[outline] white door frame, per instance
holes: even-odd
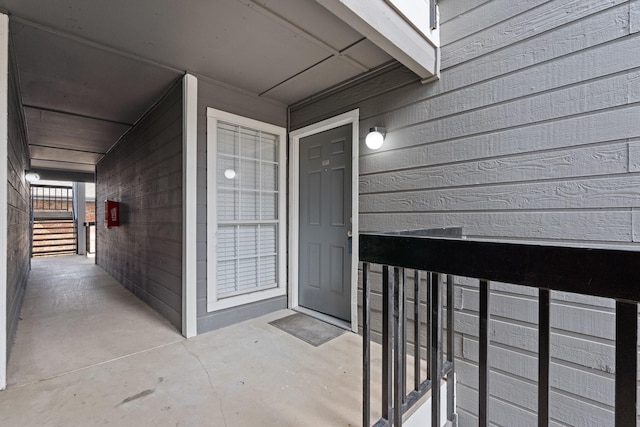
[[[352,242],[351,275],[351,330],[357,333],[358,329],[358,266],[359,258],[358,253],[359,241],[358,237],[359,191],[358,179],[359,173],[359,108],[305,127],[294,131],[290,132],[289,187],[289,261],[288,300],[290,308],[295,308],[299,306],[299,291],[298,287],[299,261],[299,184],[300,178],[299,155],[299,145],[300,139],[348,124],[352,124],[352,174],[351,178],[352,186]]]

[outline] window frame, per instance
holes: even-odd
[[[272,298],[286,295],[287,286],[286,267],[286,205],[287,201],[286,174],[286,128],[208,107],[207,112],[207,260],[207,312],[222,310]],[[218,297],[217,269],[218,229],[217,176],[218,148],[217,143],[218,125],[219,121],[248,128],[254,130],[266,132],[277,136],[279,141],[277,154],[278,168],[278,199],[277,203],[278,217],[275,223],[277,227],[277,286],[275,287],[222,298]]]

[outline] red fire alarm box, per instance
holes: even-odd
[[[105,200],[105,227],[119,226],[119,202],[109,200]]]

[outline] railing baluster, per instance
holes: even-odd
[[[615,427],[636,426],[637,412],[637,329],[638,313],[637,304],[620,301],[616,301],[616,349],[615,364]]]
[[[539,328],[538,383],[538,427],[544,427],[548,426],[549,416],[549,393],[550,389],[549,378],[550,352],[550,290],[541,288],[539,291]]]
[[[447,377],[447,418],[449,421],[453,421],[455,410],[455,373],[454,340],[454,279],[452,275],[447,275],[447,318],[446,322],[447,326],[447,360],[450,365],[450,371]]]
[[[406,292],[407,275],[405,269],[402,269],[401,279],[402,281],[400,285],[403,290],[403,297],[401,301],[402,307],[402,348],[401,352],[402,360],[402,400],[403,406],[406,402],[407,376],[407,368],[406,364],[407,356],[407,320],[408,314],[406,310],[407,293]]]
[[[414,390],[418,390],[420,388],[421,378],[421,342],[420,333],[421,321],[420,298],[420,271],[415,269],[414,278]]]
[[[426,300],[427,314],[426,321],[427,325],[426,332],[426,339],[429,346],[427,350],[426,361],[427,379],[432,380],[431,362],[432,358],[431,343],[432,343],[431,334],[432,314],[431,312],[432,302],[432,285],[432,275],[429,271],[426,276]]]
[[[394,426],[401,427],[403,410],[402,406],[404,398],[405,392],[402,387],[403,387],[404,367],[405,363],[402,359],[402,349],[404,338],[402,326],[404,315],[404,285],[401,281],[400,268],[394,268],[393,286],[394,302],[394,313],[393,317],[394,321],[394,354],[395,352],[394,364]]]
[[[392,417],[392,326],[393,316],[389,315],[393,305],[393,293],[389,288],[389,267],[385,265],[383,268],[383,315],[382,338],[383,342],[382,367],[382,418],[390,421]]]
[[[363,309],[363,427],[370,427],[370,370],[370,333],[371,329],[370,316],[370,297],[369,274],[369,263],[363,263],[363,301],[362,305]]]
[[[485,280],[480,280],[480,299],[479,316],[480,316],[479,335],[479,427],[487,427],[489,418],[489,409],[488,405],[489,401],[489,363],[488,359],[489,341],[488,333],[489,329],[489,307],[490,289],[489,282]]]
[[[432,421],[432,426],[440,427],[440,385],[442,362],[442,339],[441,326],[442,308],[440,302],[440,296],[439,275],[436,273],[431,273],[431,332],[431,377]]]

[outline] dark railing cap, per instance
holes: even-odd
[[[478,241],[471,240],[366,233],[360,235],[359,255],[360,261],[442,273],[539,288],[610,298],[627,301],[640,302],[640,251],[570,247]]]
[[[41,188],[60,189],[64,189],[71,190],[74,188],[71,186],[54,185],[40,184],[30,184],[30,187],[33,188]]]

